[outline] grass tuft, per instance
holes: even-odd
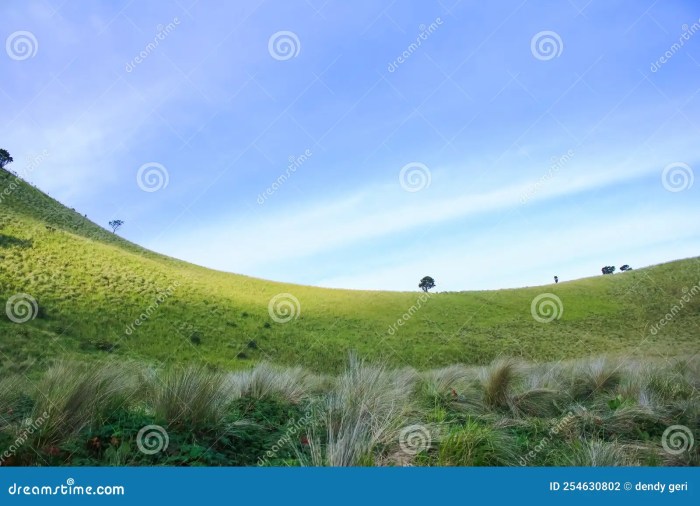
[[[512,359],[499,359],[490,366],[483,374],[484,401],[487,406],[494,409],[504,409],[508,408],[509,398],[511,391],[519,377],[519,371],[518,364]]]

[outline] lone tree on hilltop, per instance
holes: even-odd
[[[0,168],[4,170],[5,166],[13,162],[14,161],[12,157],[8,151],[4,149],[0,149]]]
[[[420,281],[419,285],[418,285],[424,292],[428,292],[428,291],[436,286],[435,281],[432,277],[428,276],[424,276]]]
[[[109,225],[112,229],[113,233],[117,233],[115,232],[125,223],[121,220],[116,219],[118,220],[113,220],[109,222]]]
[[[613,274],[616,269],[614,266],[606,266],[602,268],[602,272],[604,275],[609,274]]]
[[[620,267],[620,271],[628,271],[633,269],[627,264],[624,265]]]

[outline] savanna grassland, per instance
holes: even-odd
[[[432,294],[335,290],[271,282],[202,268],[154,253],[126,241],[0,169],[0,294],[5,310],[0,323],[0,447],[13,450],[2,457],[2,465],[686,465],[698,465],[698,445],[685,444],[697,438],[700,425],[700,365],[700,259],[688,259],[614,275],[513,290]],[[532,306],[533,300],[545,293],[552,305]],[[678,425],[688,430],[670,434],[666,429]]]

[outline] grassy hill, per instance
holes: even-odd
[[[507,466],[700,465],[700,448],[692,445],[700,424],[698,336],[700,325],[700,260],[688,259],[621,274],[523,289],[433,294],[333,290],[271,282],[202,268],[145,250],[116,236],[0,169],[0,299],[6,307],[0,319],[0,450],[0,466],[91,465],[435,466]]]
[[[0,320],[0,367],[17,372],[42,366],[57,357],[90,358],[117,355],[149,362],[203,363],[228,369],[245,367],[260,360],[305,367],[318,372],[338,372],[346,361],[348,351],[395,366],[435,367],[456,363],[485,364],[500,356],[516,356],[535,361],[549,361],[603,354],[621,354],[639,356],[677,356],[697,353],[700,327],[700,293],[691,294],[692,287],[700,285],[700,259],[688,259],[610,276],[601,276],[553,285],[509,290],[438,293],[421,302],[420,293],[335,290],[279,283],[210,270],[150,252],[100,227],[4,170],[0,170],[0,297],[3,305],[17,294],[28,294],[37,302],[36,318],[17,324],[4,314]],[[564,309],[559,318],[545,324],[532,317],[532,299],[547,292],[558,296]],[[282,293],[281,303],[291,301],[294,318],[279,324],[269,313],[270,300]],[[685,295],[691,300],[654,334],[651,330]],[[402,326],[395,326],[404,313],[410,315]]]

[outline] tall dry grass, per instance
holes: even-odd
[[[132,364],[109,363],[98,365],[89,365],[67,362],[61,362],[49,368],[36,386],[34,393],[35,402],[31,417],[34,421],[40,418],[44,420],[36,434],[37,446],[54,445],[76,434],[85,427],[91,424],[100,424],[106,416],[118,409],[128,406],[139,399],[141,392],[141,382],[139,378],[139,368]]]
[[[89,429],[99,429],[115,413],[126,411],[164,425],[168,431],[230,436],[235,443],[238,433],[250,438],[251,430],[233,433],[233,425],[246,424],[236,407],[240,399],[252,399],[247,408],[281,406],[295,413],[309,412],[308,422],[297,428],[299,438],[288,439],[297,464],[316,466],[401,465],[511,465],[524,460],[526,465],[697,465],[700,459],[697,449],[674,456],[662,448],[661,433],[669,426],[680,423],[696,433],[700,424],[700,369],[695,361],[655,361],[600,359],[551,364],[527,364],[511,359],[500,359],[485,367],[456,366],[421,372],[410,369],[390,370],[381,364],[365,362],[352,354],[344,371],[335,378],[314,376],[299,368],[285,368],[263,363],[247,371],[228,373],[197,366],[156,370],[129,363],[80,364],[62,361],[49,368],[36,383],[17,376],[0,378],[0,411],[10,413],[19,406],[27,415],[0,417],[0,430],[7,434],[20,433],[27,419],[44,420],[27,443],[38,451],[71,441]],[[129,445],[125,442],[104,455],[108,462],[118,464],[129,462]],[[522,458],[537,446],[534,456]],[[407,428],[415,434],[406,437]]]
[[[164,421],[171,426],[185,426],[195,429],[216,427],[225,423],[228,407],[234,398],[234,392],[229,383],[225,374],[218,372],[211,371],[201,366],[192,366],[184,368],[177,368],[156,374],[151,380],[149,387],[150,403],[157,418]]]
[[[399,431],[411,419],[414,409],[411,397],[417,377],[410,371],[389,372],[382,366],[370,365],[352,355],[347,368],[337,379],[333,390],[315,406],[309,436],[310,458],[301,457],[302,463],[315,466],[341,466],[370,465],[385,457],[388,450],[377,453],[377,449],[384,446],[395,448],[398,444]]]

